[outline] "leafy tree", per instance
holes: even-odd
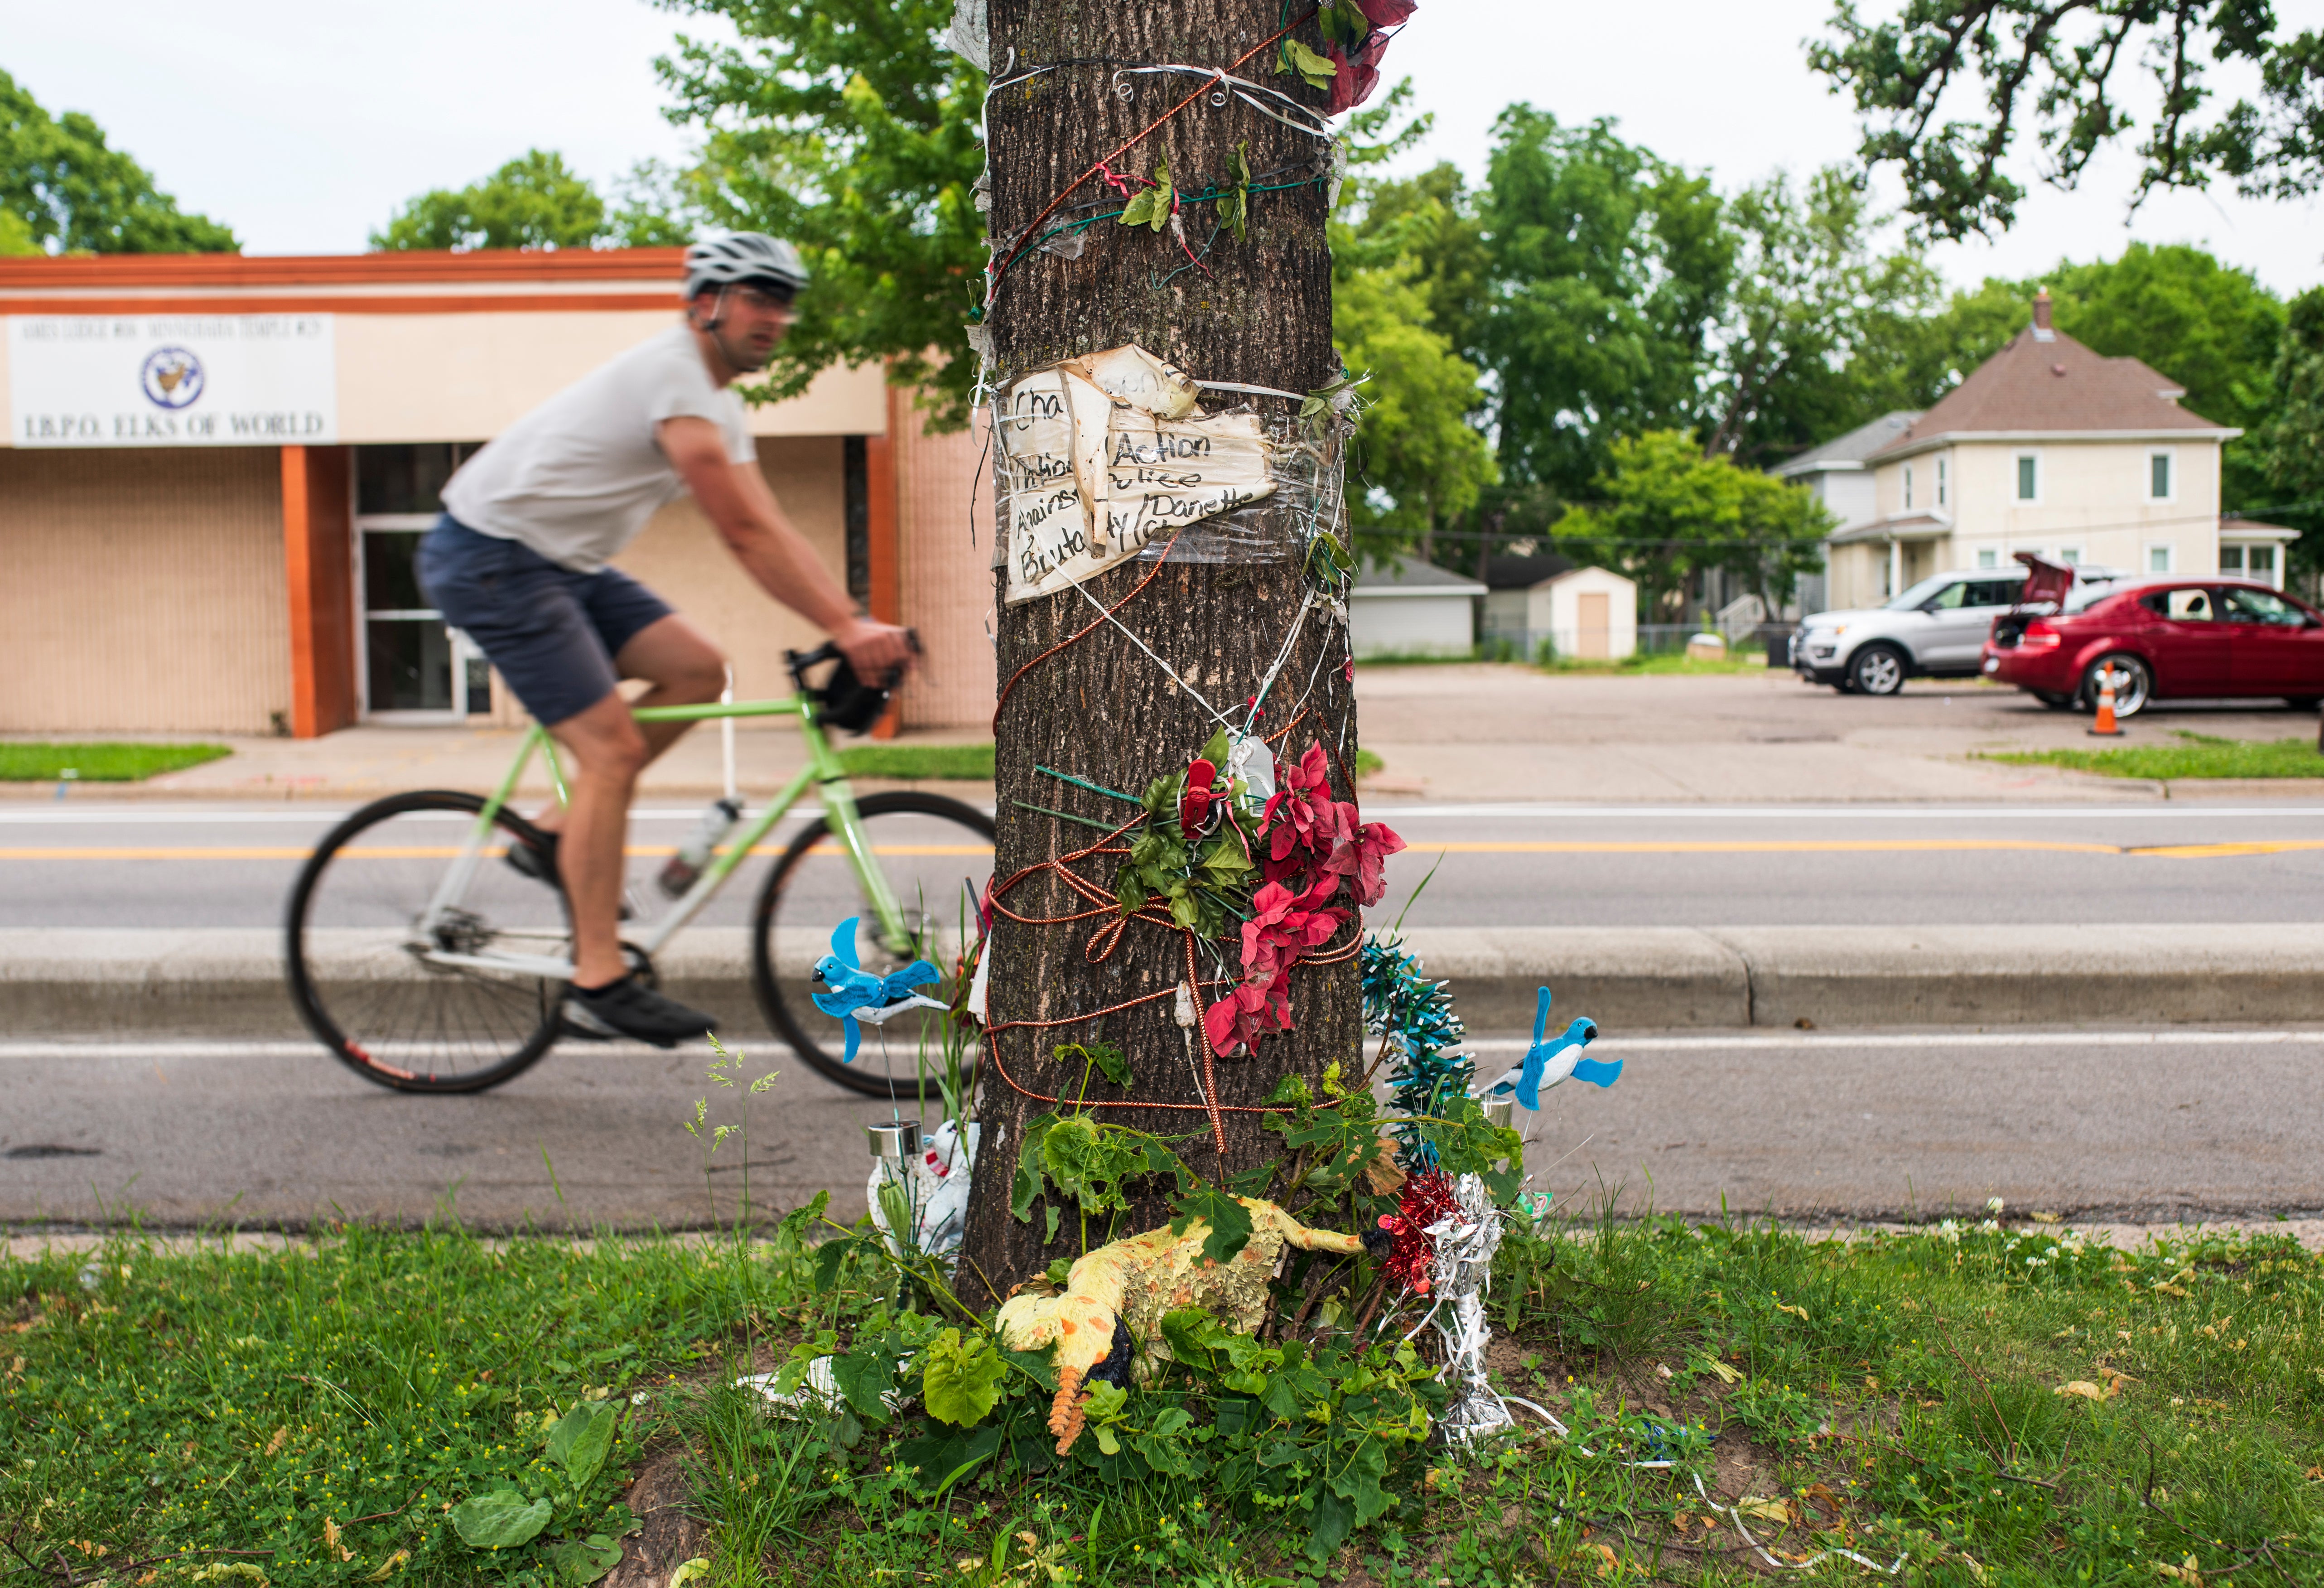
[[[1726,217],[1737,243],[1726,319],[1711,365],[1704,450],[1753,464],[1797,450],[1895,408],[1911,405],[1919,329],[1939,300],[1939,277],[1916,254],[1872,254],[1871,239],[1877,226],[1859,177],[1839,166],[1817,171],[1798,191],[1782,173],[1746,189],[1728,205]]]
[[[1333,341],[1349,370],[1370,376],[1362,389],[1367,398],[1351,470],[1351,509],[1366,550],[1379,556],[1414,543],[1425,559],[1433,556],[1434,533],[1466,514],[1497,475],[1489,441],[1469,418],[1483,402],[1477,368],[1455,354],[1448,338],[1429,326],[1426,299],[1416,282],[1421,264],[1408,258],[1386,266],[1334,270]]]
[[[1365,251],[1367,259],[1384,255],[1415,262],[1414,287],[1422,294],[1427,328],[1443,337],[1455,352],[1475,363],[1483,358],[1481,331],[1492,289],[1492,261],[1472,193],[1459,168],[1443,162],[1413,178],[1373,183],[1365,190],[1361,219],[1347,236],[1334,236],[1334,260],[1351,249]]]
[[[486,179],[456,191],[437,189],[410,200],[369,243],[377,250],[427,249],[463,252],[484,248],[526,249],[587,248],[602,238],[606,226],[605,202],[589,182],[571,171],[559,154],[535,149],[504,164]]]
[[[1520,103],[1502,112],[1479,210],[1493,269],[1493,293],[1479,339],[1495,381],[1493,414],[1502,471],[1513,480],[1574,494],[1606,468],[1615,439],[1652,429],[1692,428],[1699,417],[1698,377],[1711,328],[1723,306],[1736,249],[1710,183],[1618,139],[1609,120],[1568,129],[1550,115]]]
[[[240,247],[232,231],[201,216],[181,212],[172,197],[157,189],[152,175],[124,152],[112,148],[94,119],[74,111],[54,118],[5,71],[0,71],[0,207],[17,225],[0,222],[0,254],[22,246],[27,234],[34,251],[59,250],[106,254],[233,253]]]
[[[984,226],[973,190],[984,164],[979,121],[986,75],[938,42],[953,15],[948,0],[672,0],[671,7],[723,20],[741,36],[735,45],[680,37],[677,52],[657,63],[661,78],[678,98],[671,116],[707,130],[700,203],[716,224],[781,235],[797,245],[816,276],[759,396],[795,396],[823,367],[887,358],[894,379],[928,391],[937,423],[964,424],[976,361],[961,355],[964,328],[982,297]]]
[[[36,255],[43,252],[27,223],[13,210],[0,208],[0,257]]]
[[[2301,504],[2290,512],[2272,512],[2269,516],[2306,531],[2301,540],[2292,543],[2293,561],[2312,570],[2324,558],[2324,286],[2310,290],[2291,302],[2271,381],[2272,415],[2256,439],[2264,476],[2276,502]]]
[[[1799,576],[1821,567],[1821,542],[1839,522],[1811,492],[1736,465],[1729,457],[1706,457],[1690,432],[1665,429],[1611,442],[1609,469],[1594,481],[1597,505],[1568,507],[1552,531],[1559,550],[1576,560],[1616,568],[1639,582],[1642,610],[1652,614],[1670,605],[1696,576],[1713,569],[1727,570],[1760,596],[1771,612],[1790,597]]]
[[[2003,171],[2024,128],[2032,127],[2053,186],[2072,189],[2102,147],[2135,134],[2142,168],[2132,207],[2157,188],[2203,188],[2224,175],[2248,195],[2287,199],[2324,186],[2324,32],[2280,36],[2269,0],[1908,0],[1894,21],[1865,22],[1853,0],[1838,0],[1831,35],[1809,47],[1809,64],[1851,95],[1864,124],[1860,152],[1866,164],[1895,163],[1906,186],[1906,208],[1927,235],[1951,239],[2007,228],[2025,191]],[[2257,63],[2262,93],[2206,120],[2205,61]],[[2144,69],[2161,90],[2154,115],[2144,125],[2119,99],[2121,78]],[[1950,119],[1963,99],[1974,97],[1978,114]]]
[[[704,178],[699,169],[679,170],[656,159],[637,162],[614,188],[602,238],[615,245],[628,247],[675,246],[689,245],[702,232],[696,192]]]

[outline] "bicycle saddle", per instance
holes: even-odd
[[[788,666],[800,692],[817,702],[819,719],[830,725],[857,734],[864,734],[881,717],[904,669],[893,669],[882,682],[875,686],[860,679],[836,646],[828,642],[809,652],[785,651]],[[807,669],[827,663],[834,667],[820,685],[810,684],[805,677]],[[908,641],[916,654],[921,651],[916,632],[907,631]]]

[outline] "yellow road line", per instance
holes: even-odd
[[[1870,840],[1553,841],[1489,841],[1415,845],[1415,854],[1896,854],[1975,852],[2033,852],[2176,859],[2232,858],[2324,850],[2324,839],[2290,839],[2143,846],[2058,841],[1997,839],[1874,839]],[[312,851],[292,846],[82,847],[0,847],[0,861],[304,861]],[[450,860],[460,852],[456,845],[360,847],[341,852],[346,859]],[[938,857],[991,855],[992,846],[970,845],[893,845],[875,846],[873,853],[884,856]],[[625,851],[632,858],[662,858],[675,853],[670,845],[635,845]],[[825,841],[809,853],[821,858],[842,854],[836,843]],[[779,854],[779,847],[760,845],[753,854]],[[503,853],[496,846],[484,852],[489,858]]]
[[[307,848],[260,846],[182,847],[0,847],[0,861],[178,861],[256,860],[304,861],[312,852]],[[341,856],[351,859],[451,859],[460,853],[458,846],[372,846],[344,850]],[[874,845],[873,854],[885,856],[941,856],[991,854],[991,845]],[[672,845],[631,846],[625,853],[633,858],[662,858],[676,853]],[[810,852],[818,856],[840,854],[838,845],[825,842]],[[752,852],[759,854],[780,854],[779,847],[761,845]],[[504,850],[497,846],[483,852],[489,858],[497,858]]]

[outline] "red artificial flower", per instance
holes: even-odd
[[[1222,808],[1224,791],[1214,789],[1217,769],[1210,761],[1197,757],[1190,762],[1185,773],[1179,808],[1179,821],[1183,835],[1191,839],[1207,835],[1214,826]]]
[[[1375,28],[1394,26],[1408,19],[1416,8],[1416,0],[1356,0],[1357,7]]]
[[[1343,681],[1352,686],[1354,671],[1354,660],[1351,651],[1343,661],[1342,669]]]
[[[1247,969],[1278,966],[1286,970],[1310,951],[1328,941],[1346,918],[1342,910],[1319,908],[1338,890],[1338,877],[1327,874],[1305,892],[1296,892],[1275,882],[1260,887],[1253,900],[1255,917],[1242,925],[1242,963]]]
[[[1338,115],[1365,102],[1376,88],[1379,80],[1379,62],[1384,54],[1388,36],[1374,30],[1350,54],[1335,42],[1327,43],[1323,52],[1335,67],[1327,115]]]
[[[1324,862],[1324,871],[1334,876],[1345,876],[1360,903],[1368,908],[1378,904],[1385,892],[1384,863],[1387,857],[1407,847],[1404,840],[1385,824],[1374,823],[1355,826]]]
[[[1254,1050],[1260,1037],[1272,1031],[1288,1031],[1292,1027],[1291,1012],[1280,974],[1273,970],[1250,976],[1205,1011],[1204,1026],[1213,1051],[1228,1056],[1240,1048]]]

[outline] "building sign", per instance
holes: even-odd
[[[266,446],[333,442],[337,438],[337,380],[332,315],[215,316],[17,316],[7,319],[11,444],[18,448]]]

